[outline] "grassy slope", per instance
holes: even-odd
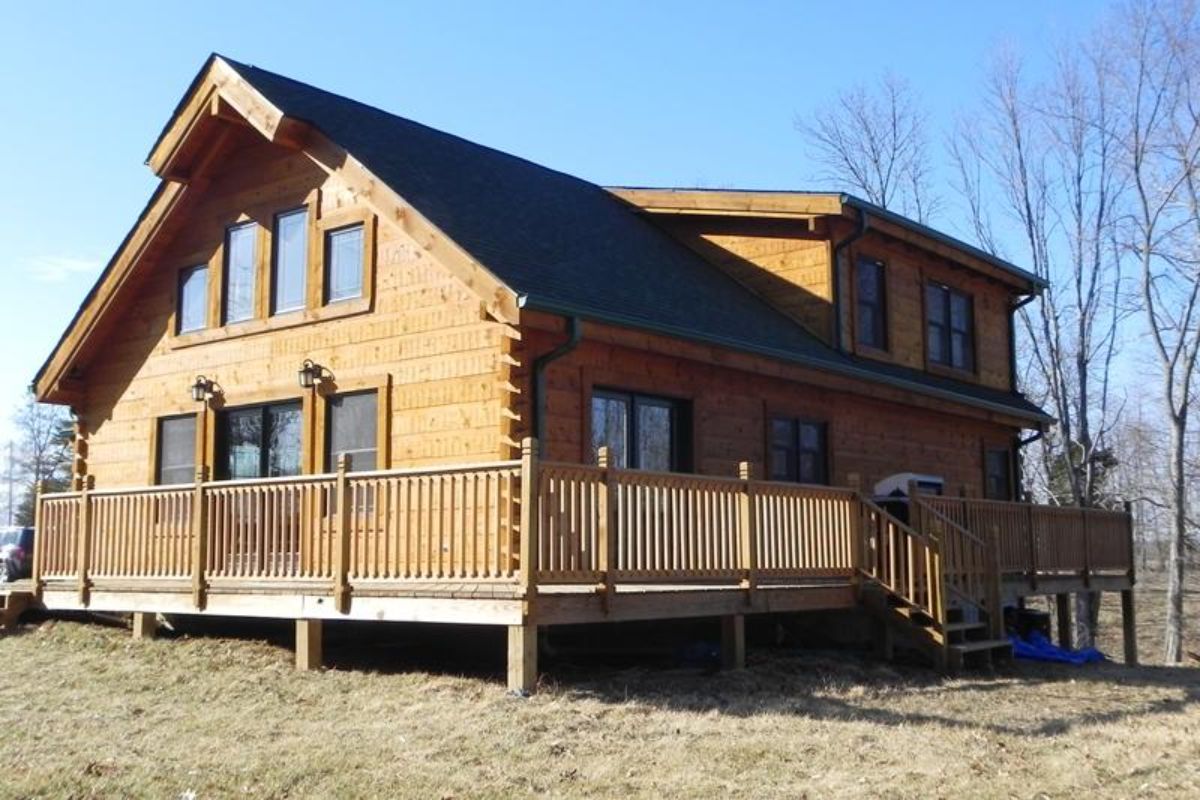
[[[628,669],[553,676],[543,692],[528,700],[509,698],[495,680],[411,672],[329,671],[310,675],[292,672],[289,651],[263,641],[191,636],[136,644],[120,629],[53,621],[0,639],[0,658],[6,678],[0,689],[0,797],[228,796],[283,797],[415,796],[434,797],[592,796],[919,797],[1200,796],[1200,668],[1050,668],[1021,664],[999,676],[942,680],[923,670],[894,668],[857,659],[753,653],[745,672],[712,676],[686,670]],[[1142,602],[1144,655],[1157,657],[1156,594]],[[1119,654],[1119,628],[1110,603],[1105,609],[1109,651]],[[1200,598],[1192,594],[1192,619],[1200,612]]]

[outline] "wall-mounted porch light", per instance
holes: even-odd
[[[198,375],[190,388],[192,399],[198,403],[204,403],[211,399],[217,392],[217,386],[215,382],[202,375]]]
[[[328,370],[323,366],[312,361],[307,358],[298,372],[298,377],[299,385],[305,389],[311,389],[317,386],[319,383],[332,377]]]

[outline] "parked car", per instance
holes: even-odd
[[[34,537],[34,529],[29,527],[14,527],[0,528],[0,583],[8,582],[31,576],[32,572]]]

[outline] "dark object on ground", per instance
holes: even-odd
[[[1011,608],[1006,608],[1005,621],[1006,629],[1023,639],[1027,639],[1033,631],[1039,633],[1045,638],[1050,640],[1051,630],[1051,616],[1049,612],[1032,609]]]
[[[0,529],[0,584],[31,576],[32,572],[34,537],[34,529],[27,527],[8,527]]]

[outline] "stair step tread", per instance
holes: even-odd
[[[951,648],[961,652],[972,652],[993,649],[1011,648],[1012,644],[1010,640],[1006,639],[990,639],[984,640],[958,643],[950,644]]]
[[[945,625],[946,632],[954,632],[987,628],[987,624],[983,622],[952,622]]]

